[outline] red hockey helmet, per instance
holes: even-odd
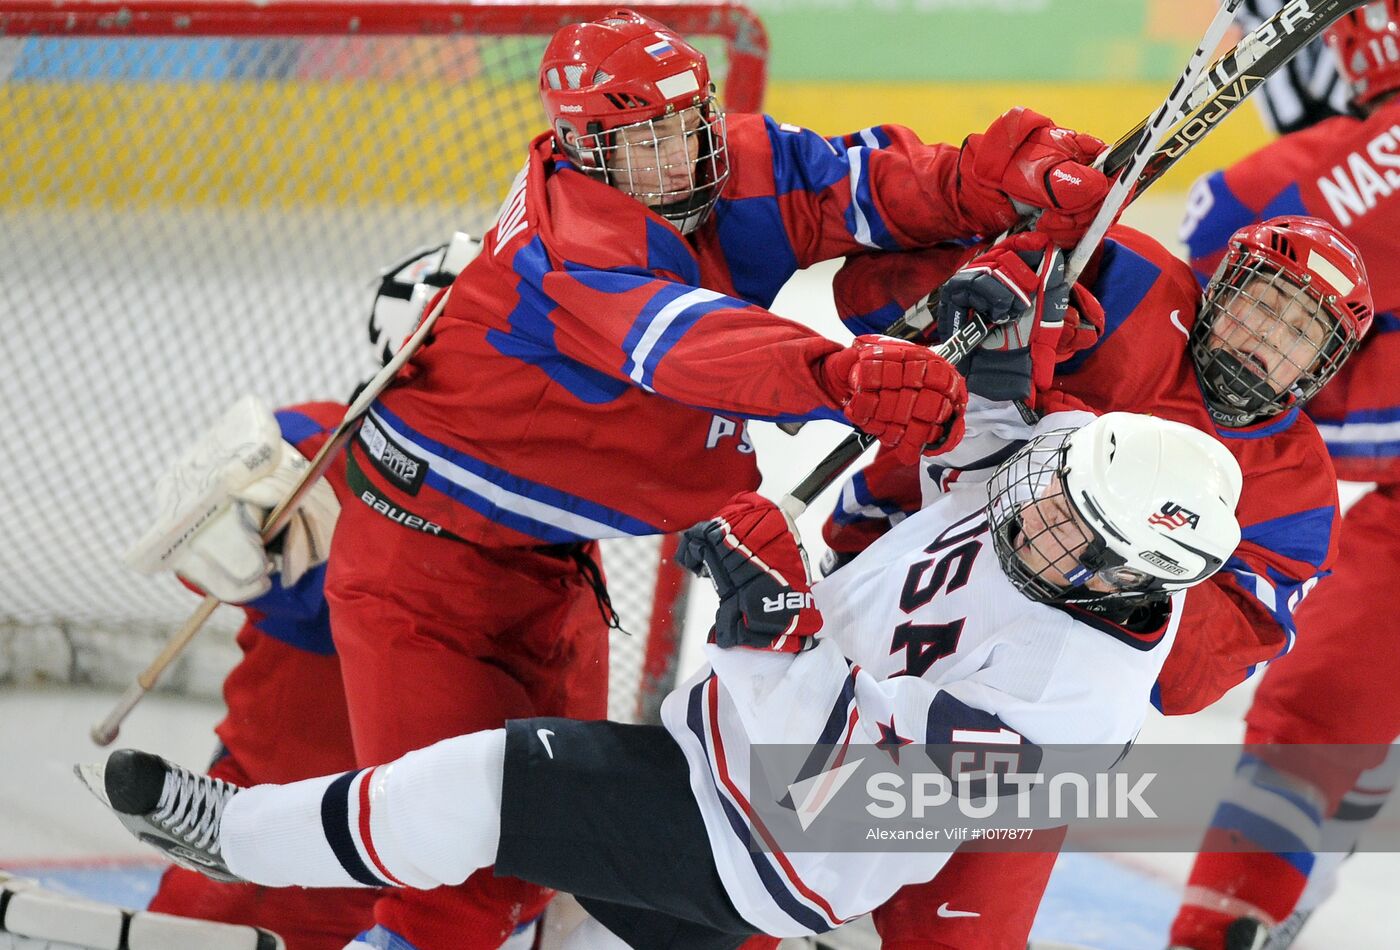
[[[665,26],[630,10],[619,9],[596,21],[566,26],[555,34],[545,51],[540,68],[540,93],[559,148],[581,170],[637,198],[687,233],[699,226],[716,203],[729,174],[723,114],[716,101],[705,56]]]
[[[1220,424],[1237,427],[1280,413],[1311,398],[1335,374],[1368,331],[1373,319],[1372,295],[1362,260],[1355,246],[1329,222],[1311,217],[1287,216],[1244,227],[1231,236],[1226,255],[1206,289],[1202,307],[1192,333],[1191,351],[1209,408]]]
[[[1326,41],[1336,56],[1340,74],[1349,84],[1354,102],[1360,106],[1368,105],[1384,94],[1400,89],[1400,0],[1378,0],[1342,16],[1325,33]]]

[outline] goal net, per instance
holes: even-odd
[[[343,399],[375,366],[365,327],[380,269],[459,230],[483,234],[535,134],[546,128],[535,88],[536,67],[548,35],[565,23],[602,16],[610,5],[487,1],[465,4],[214,0],[0,0],[0,398],[7,430],[0,479],[0,682],[45,679],[124,686],[197,603],[173,578],[143,578],[123,566],[119,556],[144,528],[152,483],[164,466],[236,397],[253,391],[275,407],[316,399]],[[629,720],[665,686],[681,586],[660,539],[608,543],[603,554],[616,606],[632,636],[615,635],[611,710]],[[763,90],[766,40],[754,15],[734,3],[630,4],[693,39],[707,53],[729,109],[756,111]],[[238,654],[230,636],[239,614],[221,607],[222,617],[167,675],[170,687],[213,695]]]

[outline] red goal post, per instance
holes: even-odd
[[[364,326],[378,270],[459,230],[483,233],[523,158],[524,145],[546,127],[535,89],[535,70],[546,39],[563,23],[599,17],[620,4],[523,2],[424,3],[209,0],[0,0],[0,240],[6,264],[0,283],[0,397],[10,429],[0,495],[0,683],[44,679],[124,686],[195,603],[172,579],[137,577],[119,559],[148,518],[150,486],[160,469],[234,398],[253,391],[273,405],[346,397],[373,364]],[[630,635],[614,635],[612,716],[629,719],[660,698],[673,675],[683,583],[660,541],[605,542],[610,589]],[[625,4],[675,28],[706,52],[728,110],[758,111],[764,90],[768,43],[761,23],[747,7],[726,1]],[[236,655],[229,634],[237,617],[227,617],[171,673],[172,686],[213,694]]]
[[[6,0],[0,3],[0,34],[11,38],[29,36],[223,37],[356,35],[361,36],[547,36],[567,23],[591,20],[624,6],[655,18],[688,38],[715,37],[724,44],[728,66],[714,72],[726,86],[725,107],[738,113],[759,111],[766,83],[768,41],[762,22],[752,10],[732,0],[662,3],[516,2],[512,0],[476,0],[464,3],[400,2],[342,2],[338,0],[141,0],[134,2],[84,0]]]

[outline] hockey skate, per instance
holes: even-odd
[[[225,803],[240,790],[235,785],[181,768],[153,754],[132,750],[113,751],[105,765],[75,766],[79,779],[109,808],[135,837],[165,853],[174,863],[222,882],[235,883],[242,881],[230,871],[220,855],[219,829]]]

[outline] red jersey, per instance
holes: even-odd
[[[1164,712],[1179,714],[1201,709],[1248,676],[1256,665],[1288,651],[1295,636],[1293,613],[1304,596],[1329,569],[1336,543],[1337,499],[1334,473],[1318,430],[1298,409],[1242,429],[1218,428],[1207,411],[1187,347],[1202,295],[1190,269],[1150,236],[1116,225],[1083,278],[1105,308],[1105,326],[1098,343],[1057,365],[1054,387],[1098,411],[1137,411],[1177,421],[1214,435],[1233,453],[1245,477],[1237,513],[1243,540],[1221,572],[1187,596],[1181,632],[1163,670],[1153,699]],[[892,294],[906,306],[948,278],[969,252],[952,248],[915,254],[872,256],[865,266],[854,260],[837,278],[838,309],[854,328],[869,329],[860,316],[886,305]],[[851,481],[826,534],[870,534],[869,519],[882,510],[907,510],[911,499],[890,496],[900,485],[885,469],[892,461],[881,455],[871,469]]]
[[[833,140],[756,115],[732,115],[728,127],[731,179],[711,218],[688,239],[636,200],[579,172],[554,153],[549,135],[537,138],[479,254],[459,275],[437,326],[400,381],[376,401],[349,452],[351,486],[364,502],[411,528],[488,545],[533,545],[676,531],[708,516],[737,491],[754,489],[760,481],[744,420],[842,419],[839,407],[821,383],[821,362],[841,346],[764,309],[796,269],[866,248],[908,248],[991,229],[994,211],[956,193],[958,148],[924,144],[904,128],[884,127]]]
[[[1199,281],[1208,280],[1222,256],[1230,234],[1247,224],[1284,214],[1307,214],[1336,224],[1360,249],[1373,290],[1377,317],[1361,348],[1305,410],[1317,424],[1341,477],[1355,480],[1400,482],[1400,382],[1395,378],[1400,356],[1400,224],[1400,99],[1379,106],[1368,118],[1336,117],[1278,139],[1229,168],[1204,177],[1194,186],[1182,230]]]

